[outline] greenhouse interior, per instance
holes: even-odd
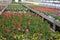
[[[0,0],[0,40],[60,40],[60,0]]]

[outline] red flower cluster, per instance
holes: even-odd
[[[11,30],[7,28],[6,27],[6,32],[11,32]]]
[[[16,12],[12,11],[11,10],[10,15],[15,15],[15,13]]]
[[[21,19],[22,18],[22,14],[21,13],[17,13],[17,17],[18,15]]]
[[[15,30],[16,30],[16,26],[13,26],[12,29]]]
[[[58,12],[58,9],[54,8],[35,8],[40,11],[47,12],[53,11],[54,12]]]
[[[11,15],[13,15],[14,17],[15,13],[14,11],[11,12],[4,12],[5,17],[10,18],[11,18]]]
[[[18,25],[17,30],[21,30],[21,25],[18,21]]]
[[[9,13],[5,13],[5,17],[7,18],[11,18],[11,15]]]
[[[16,16],[20,16],[18,17],[22,18],[22,14],[19,12],[15,13],[17,12],[11,11],[13,12],[4,12],[5,17],[7,18],[11,18],[11,15]]]
[[[30,16],[30,15],[31,14],[27,13],[26,12],[25,17]]]
[[[34,33],[37,35],[40,33],[38,32]]]

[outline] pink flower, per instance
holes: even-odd
[[[17,30],[21,30],[21,28],[19,27],[17,27]]]
[[[29,29],[24,30],[28,33],[29,31]]]

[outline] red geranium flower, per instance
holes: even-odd
[[[38,32],[34,33],[37,35],[40,33]]]
[[[22,18],[22,14],[20,13],[18,13],[17,16],[20,16],[18,17]]]
[[[12,29],[15,30],[16,30],[16,27],[14,25]]]
[[[21,30],[21,25],[18,21],[17,26],[18,24],[17,30]]]
[[[11,30],[7,28],[6,31],[7,32],[11,32]]]
[[[7,18],[11,18],[11,15],[9,13],[5,13],[5,17]]]
[[[21,28],[19,27],[17,27],[17,30],[21,30]]]
[[[26,13],[25,16],[26,17],[30,15],[31,14]]]

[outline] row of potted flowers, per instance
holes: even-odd
[[[5,10],[8,11],[27,11],[29,9],[25,8],[24,7],[24,6],[20,4],[11,4],[7,6],[9,7]]]
[[[60,40],[60,33],[58,32],[52,32],[50,29],[50,24],[46,21],[42,21],[42,18],[40,17],[36,14],[35,14],[28,10],[29,11],[24,10],[24,12],[18,11],[20,12],[16,11],[18,12],[14,11],[6,12],[8,11],[3,12],[3,13],[0,17],[0,40]],[[22,8],[22,7],[21,6],[21,8]]]
[[[47,21],[42,21],[42,19],[38,16],[30,12],[24,13],[22,13],[18,12],[20,13],[10,12],[12,13],[8,12],[4,12],[0,17],[0,39],[3,40],[56,40],[60,39],[60,34],[58,33],[53,32],[50,30],[50,26]]]
[[[54,8],[50,8],[41,6],[31,4],[27,4],[28,6],[32,8],[41,12],[46,15],[49,15],[55,18],[56,20],[57,18],[60,22],[60,14],[59,9]]]

